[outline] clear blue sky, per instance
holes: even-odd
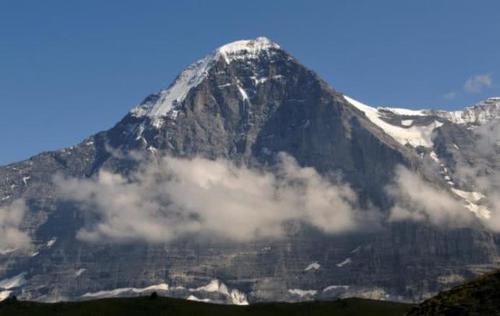
[[[272,0],[260,1],[137,1],[0,0],[0,164],[21,160],[39,152],[73,145],[89,135],[112,126],[132,107],[149,94],[167,86],[184,67],[226,42],[263,35],[270,37],[339,90],[372,105],[390,105],[417,108],[425,107],[456,109],[493,95],[500,95],[500,1],[423,0],[415,1],[358,1],[352,0],[312,1]]]

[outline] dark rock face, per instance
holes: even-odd
[[[150,96],[111,129],[90,137],[77,146],[55,152],[43,153],[28,160],[0,168],[0,198],[10,196],[0,202],[2,206],[17,198],[25,198],[30,210],[25,225],[34,241],[37,255],[0,254],[0,278],[4,279],[24,273],[25,284],[7,290],[17,292],[21,298],[42,300],[79,299],[86,293],[125,288],[141,289],[166,282],[170,288],[153,289],[160,293],[185,298],[194,293],[196,297],[236,303],[278,300],[299,300],[345,296],[360,296],[401,300],[418,300],[465,278],[498,265],[498,237],[483,228],[445,229],[423,223],[389,223],[381,230],[330,236],[300,222],[280,240],[259,240],[247,243],[235,243],[187,238],[164,244],[130,243],[91,244],[78,240],[75,235],[87,220],[75,204],[60,201],[55,194],[52,178],[55,173],[78,178],[92,177],[102,169],[126,174],[136,167],[136,163],[120,154],[135,151],[150,155],[164,154],[180,157],[224,158],[262,168],[272,168],[278,153],[285,152],[294,157],[301,166],[314,167],[321,175],[340,173],[359,195],[362,204],[372,203],[385,213],[393,203],[383,188],[393,179],[395,166],[403,165],[427,175],[422,160],[414,148],[400,144],[312,72],[274,44],[258,38],[268,44],[264,49],[254,50],[247,48],[236,52],[222,49],[192,67],[195,75],[183,81],[185,74],[180,76],[171,90],[180,82],[187,85],[185,96],[171,105],[160,115],[151,115],[169,96],[168,90]],[[472,142],[469,129],[439,117],[445,124],[436,130],[435,152],[451,169],[458,155],[469,155],[465,145]],[[437,115],[417,118],[415,124],[425,124]],[[212,282],[210,290],[197,289],[215,279],[222,282]],[[457,153],[453,143],[463,149]],[[128,290],[127,295],[141,292]],[[429,180],[436,176],[428,173]]]

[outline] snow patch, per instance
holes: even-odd
[[[315,290],[311,290],[293,289],[289,289],[288,292],[293,295],[296,295],[302,297],[313,296],[317,294],[317,291]]]
[[[327,287],[322,290],[322,292],[326,292],[334,290],[345,290],[349,289],[349,286],[343,285],[331,285]]]
[[[452,189],[453,192],[457,195],[464,199],[469,200],[467,201],[477,202],[485,197],[482,193],[476,192],[470,192],[457,189]]]
[[[229,295],[229,292],[227,286],[223,283],[216,279],[212,279],[207,285],[196,288],[194,291],[215,292],[218,292],[225,295]]]
[[[269,54],[274,49],[280,49],[280,46],[269,39],[265,37],[259,37],[253,40],[242,40],[233,42],[220,47],[217,51],[224,59],[228,64],[236,60],[257,59],[263,53]]]
[[[197,296],[191,295],[189,295],[186,299],[191,301],[204,302],[210,302],[210,299],[204,298],[206,299],[202,299],[195,297]]]
[[[359,246],[357,247],[351,251],[351,253],[355,253],[359,252],[359,251],[361,248],[361,246]]]
[[[235,289],[231,291],[231,293],[230,297],[233,304],[238,305],[249,305],[248,301],[245,294],[238,290]]]
[[[336,264],[337,267],[342,267],[351,263],[353,261],[349,258],[346,259],[341,262]]]
[[[451,188],[452,192],[464,200],[466,204],[466,208],[480,218],[488,219],[491,217],[491,213],[489,209],[482,205],[476,204],[486,197],[480,192],[471,192],[460,190],[455,188]]]
[[[379,109],[371,107],[349,97],[344,95],[344,97],[348,102],[361,111],[365,113],[366,117],[373,123],[378,126],[387,134],[403,145],[409,144],[414,147],[422,146],[429,148],[433,148],[432,134],[434,129],[443,125],[443,123],[436,121],[424,126],[418,126],[404,127],[393,125],[385,121],[380,117],[384,114],[382,110],[389,110],[394,113],[402,115],[424,115],[425,111],[418,111],[399,109],[379,108]]]
[[[11,289],[20,287],[26,283],[25,277],[26,273],[27,272],[24,272],[10,278],[5,279],[1,281],[0,282],[0,289],[8,290]]]
[[[0,291],[0,302],[6,299],[10,296],[11,292],[12,291]]]
[[[81,297],[88,298],[97,298],[112,297],[116,297],[126,293],[132,292],[138,294],[147,292],[160,291],[168,291],[169,287],[168,284],[162,283],[161,284],[153,285],[143,288],[120,288],[112,290],[108,290],[95,292],[90,292],[86,293]]]
[[[242,85],[238,84],[237,87],[241,95],[243,100],[246,101],[250,100],[249,99],[248,96],[246,92],[241,86]]]
[[[452,274],[448,275],[438,276],[437,281],[442,284],[448,284],[461,283],[465,281],[465,279],[463,276],[456,274]]]
[[[247,305],[249,304],[245,294],[236,289],[229,291],[228,287],[223,283],[216,279],[212,279],[207,285],[199,287],[195,289],[190,289],[190,291],[195,292],[219,293],[226,296],[231,299],[231,302],[236,305]]]
[[[57,239],[58,238],[54,237],[52,238],[47,242],[46,246],[49,248],[50,248],[54,245],[57,240]]]
[[[401,123],[402,126],[409,127],[413,124],[413,120],[402,120]]]
[[[432,158],[435,162],[439,163],[440,161],[437,155],[433,150],[430,154],[431,160]]]
[[[306,271],[315,270],[319,270],[321,266],[319,263],[315,262],[314,262],[310,264],[303,270]]]
[[[378,110],[391,112],[397,115],[404,116],[424,116],[428,115],[428,111],[424,110],[414,110],[402,108],[384,107],[379,107]]]
[[[263,77],[257,78],[256,76],[252,76],[249,78],[251,78],[255,86],[257,86],[257,85],[265,83],[268,79],[268,77]]]
[[[183,102],[190,90],[200,84],[206,77],[211,66],[215,60],[213,55],[208,55],[208,56],[190,65],[180,74],[169,88],[160,92],[158,98],[152,103],[146,103],[138,106],[131,110],[131,114],[137,117],[147,116],[151,118],[169,116],[175,119],[177,112],[173,111],[176,108]],[[155,128],[161,127],[161,121],[157,120],[153,120]]]

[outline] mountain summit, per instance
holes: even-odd
[[[372,107],[341,94],[269,39],[261,37],[227,44],[186,68],[167,89],[149,96],[110,129],[93,135],[76,146],[38,155],[18,163],[0,167],[0,215],[9,214],[8,231],[21,238],[8,238],[0,231],[0,298],[14,294],[21,298],[48,301],[138,294],[156,291],[163,295],[236,304],[266,301],[295,301],[354,296],[382,299],[416,301],[498,265],[499,238],[495,232],[494,182],[490,176],[500,169],[497,148],[488,144],[482,134],[493,129],[496,118],[494,98],[459,114],[437,111]],[[160,168],[149,167],[149,162],[159,162]],[[226,231],[239,239],[224,238]],[[250,238],[241,235],[252,227]]]
[[[176,113],[175,106],[184,100],[190,89],[194,88],[200,84],[202,80],[206,79],[211,68],[219,62],[223,61],[228,65],[235,61],[244,61],[265,59],[270,60],[275,53],[280,50],[280,46],[269,39],[265,37],[259,37],[253,40],[242,40],[233,42],[220,47],[210,54],[187,67],[175,80],[169,88],[160,92],[154,102],[148,102],[140,105],[131,111],[137,118],[145,115],[150,117],[175,116],[177,112]],[[244,90],[241,95],[245,98]]]

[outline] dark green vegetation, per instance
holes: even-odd
[[[410,311],[409,316],[420,316],[433,315],[431,316],[447,315],[460,316],[465,315],[469,316],[476,315],[486,316],[489,315],[500,315],[500,271],[485,275],[475,280],[441,293],[434,297],[425,301]]]
[[[222,305],[202,303],[162,297],[153,298],[149,297],[138,297],[136,298],[116,298],[79,302],[56,303],[52,304],[16,301],[8,300],[0,304],[0,316],[8,315],[19,316],[28,315],[32,316],[51,315],[76,315],[80,316],[101,315],[111,316],[116,315],[150,315],[201,316],[205,315],[209,316],[266,315],[272,316],[287,315],[304,315],[353,316],[365,315],[382,316],[403,316],[413,305],[362,299],[348,299],[326,302],[289,303],[258,304],[247,306]]]

